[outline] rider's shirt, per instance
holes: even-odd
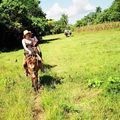
[[[35,36],[34,38],[30,38],[29,40],[24,38],[22,41],[22,44],[25,51],[25,53],[27,53],[31,51],[31,52],[35,52],[34,51],[33,47],[36,47],[38,42],[38,40]],[[40,48],[36,48],[38,49],[39,52],[40,50]]]
[[[30,50],[31,47],[32,49],[33,43],[32,39],[28,40],[29,39],[24,39],[22,40],[22,44],[24,48],[24,51],[25,49],[28,53]]]

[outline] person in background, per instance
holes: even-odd
[[[69,30],[65,29],[64,33],[66,37],[70,37],[72,34],[71,30]]]

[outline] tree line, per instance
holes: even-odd
[[[4,51],[12,49],[19,48],[22,46],[21,43],[22,36],[25,29],[31,30],[39,39],[43,36],[49,34],[53,34],[60,33],[64,32],[65,29],[71,29],[75,27],[80,27],[88,25],[96,24],[101,23],[115,21],[120,21],[120,0],[115,0],[110,8],[106,9],[107,10],[102,11],[101,7],[97,7],[95,12],[92,12],[83,18],[77,21],[76,22],[74,26],[69,24],[68,20],[68,16],[66,14],[62,14],[60,19],[56,21],[57,20],[50,19],[46,19],[46,14],[43,12],[41,7],[40,6],[40,0],[0,0],[0,38],[1,36],[0,43],[0,50]]]
[[[40,0],[0,0],[0,37],[1,35],[0,44],[0,51],[5,51],[13,49],[22,47],[21,42],[22,36],[25,29],[31,30],[37,37],[39,39],[41,39],[41,35],[42,36],[49,34],[62,33],[68,23],[68,16],[64,14],[62,15],[60,20],[59,21],[51,20],[46,19],[46,14],[43,12],[41,7],[40,6]]]
[[[0,3],[0,37],[1,37],[0,42],[0,50],[5,50],[10,49],[17,48],[21,47],[21,41],[23,33],[23,30],[28,29],[32,31],[37,36],[42,36],[46,34],[47,28],[47,21],[45,15],[46,15],[42,10],[40,6],[40,1],[38,0],[1,0]]]
[[[102,11],[101,7],[97,7],[95,12],[92,12],[90,13],[86,16],[80,20],[77,21],[75,25],[77,27],[81,27],[83,26],[97,24],[107,22],[111,22],[115,21],[113,22],[120,21],[120,0],[115,0],[111,6],[111,7],[103,11]]]

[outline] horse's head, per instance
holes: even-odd
[[[37,68],[38,64],[38,61],[36,57],[34,56],[30,56],[29,58],[28,56],[27,63],[28,71],[32,79],[33,79],[37,78],[38,74],[38,66]]]

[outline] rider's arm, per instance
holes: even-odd
[[[41,51],[40,46],[37,45],[37,48],[39,52]],[[39,42],[38,41],[38,40],[36,36],[34,37],[35,41]]]
[[[34,39],[37,43],[38,41],[38,40],[36,36],[34,36]]]
[[[37,46],[38,44],[38,40],[35,35],[32,39],[31,37],[33,44],[33,46]]]
[[[37,46],[38,51],[41,52],[41,50],[39,46]]]
[[[22,44],[24,49],[29,52],[30,55],[31,53],[31,51],[27,48],[24,40],[22,40]]]

